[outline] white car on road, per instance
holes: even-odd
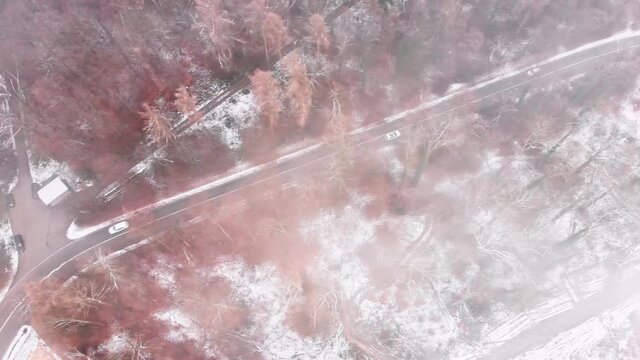
[[[128,221],[121,221],[109,227],[108,230],[109,234],[115,234],[125,230],[129,227],[129,225]]]
[[[397,138],[401,135],[400,131],[395,130],[384,135],[384,139],[387,141],[390,141]]]
[[[536,68],[531,69],[527,71],[527,75],[531,76],[535,74],[540,71],[540,68],[536,67]]]

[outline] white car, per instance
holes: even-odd
[[[115,234],[127,229],[129,226],[129,225],[128,221],[121,221],[109,227],[108,230],[109,234]]]
[[[384,139],[387,141],[390,141],[397,138],[401,135],[400,131],[395,130],[384,135]]]
[[[527,75],[531,76],[535,74],[541,70],[537,67],[536,68],[528,70],[527,73]]]

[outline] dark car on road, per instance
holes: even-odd
[[[15,201],[14,196],[10,193],[5,195],[5,201],[8,208],[12,208],[15,207]]]
[[[14,245],[17,251],[19,252],[23,252],[25,248],[24,245],[24,243],[22,235],[18,234],[19,235],[14,235],[13,238]]]

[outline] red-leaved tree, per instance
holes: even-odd
[[[197,111],[197,96],[190,94],[186,87],[183,85],[176,90],[175,97],[174,106],[184,115],[190,117],[191,121],[196,122],[202,119],[202,114]]]
[[[316,54],[318,54],[322,51],[326,51],[330,45],[330,41],[329,32],[326,25],[325,20],[323,16],[315,12],[309,19],[309,29],[311,41],[315,44],[316,48]]]
[[[286,43],[288,35],[288,30],[280,15],[272,12],[267,12],[264,17],[261,28],[266,57],[269,58],[269,54],[273,54],[275,53],[280,54],[282,49]]]
[[[151,106],[147,103],[142,103],[143,111],[139,113],[145,122],[144,129],[146,133],[153,142],[165,144],[174,139],[174,135],[171,129],[168,119],[155,107]]]
[[[295,120],[297,125],[301,128],[305,127],[311,110],[313,91],[313,85],[306,72],[305,66],[302,63],[299,56],[293,54],[287,58],[285,65],[289,74],[290,78],[286,93],[292,110],[295,114]]]
[[[267,123],[268,123],[273,135],[274,132],[274,128],[279,119],[280,113],[282,110],[282,104],[280,100],[280,93],[281,93],[278,82],[269,71],[264,71],[257,69],[251,77],[251,86],[254,94],[261,118]]]
[[[48,280],[32,284],[27,288],[27,304],[31,314],[32,324],[45,338],[56,338],[69,349],[95,346],[109,337],[110,326],[108,321],[110,317],[110,307],[106,301],[106,295],[111,289],[95,279],[88,277],[81,277],[66,286],[54,280]]]

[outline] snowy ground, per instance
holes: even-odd
[[[3,356],[2,360],[59,360],[59,357],[54,354],[45,343],[41,340],[39,336],[31,326],[23,326],[13,340],[7,353]]]
[[[12,240],[12,233],[8,219],[0,219],[0,251],[6,252],[10,263],[8,265],[9,271],[8,282],[4,284],[0,284],[0,300],[1,302],[8,291],[10,286],[17,271],[19,258],[18,254],[13,245]]]
[[[75,192],[85,187],[91,185],[82,179],[70,169],[70,167],[65,164],[52,159],[42,159],[35,155],[30,151],[28,151],[29,164],[33,183],[41,184],[51,179],[56,176],[60,176]]]
[[[616,359],[620,360],[627,359],[636,359],[630,348],[631,343],[629,337],[631,330],[629,323],[629,316],[634,312],[640,310],[640,296],[636,296],[613,308],[608,310],[596,317],[590,319],[572,329],[557,335],[552,341],[543,347],[518,356],[515,360],[543,360],[600,359]]]
[[[242,145],[242,140],[241,135],[243,130],[252,126],[256,123],[257,117],[255,111],[253,95],[249,92],[241,91],[236,94],[218,106],[200,121],[186,130],[183,134],[206,132],[213,134],[219,138],[222,143],[232,150],[238,150]]]
[[[8,110],[8,105],[0,102],[0,156],[2,152],[11,153],[15,153],[15,143],[11,125],[11,116]],[[6,188],[6,192],[10,193],[17,184],[17,170],[16,175],[11,179],[0,179],[0,188]],[[0,171],[8,171],[8,169],[0,169]],[[0,87],[2,78],[0,76]]]

